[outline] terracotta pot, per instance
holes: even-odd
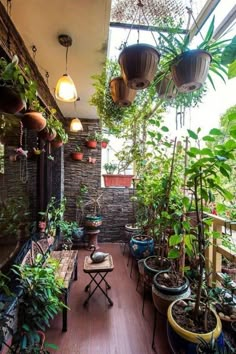
[[[97,146],[97,141],[94,141],[90,140],[92,141],[87,141],[86,143],[87,147],[92,148],[96,148]]]
[[[73,160],[81,161],[83,158],[83,153],[81,152],[73,152],[72,151],[71,156]]]
[[[114,77],[110,82],[110,89],[112,98],[115,104],[116,104],[122,107],[126,107],[131,105],[136,95],[136,90],[134,90],[128,87],[125,83],[122,77]]]
[[[42,113],[34,111],[30,111],[23,114],[22,121],[24,128],[35,130],[39,132],[40,131],[44,129],[46,125],[46,120],[43,116]]]
[[[55,139],[57,135],[56,131],[54,130],[50,133],[46,130],[48,129],[45,129],[41,131],[40,134],[39,134],[42,139],[46,141],[51,141]]]
[[[177,93],[177,89],[173,80],[171,76],[165,76],[158,82],[156,86],[156,90],[158,94],[159,98],[167,99],[171,99],[175,97]]]
[[[105,187],[123,187],[130,188],[131,186],[133,175],[121,175],[109,174],[105,174],[103,175]]]
[[[104,148],[106,148],[108,144],[107,142],[103,141],[101,143],[101,147]]]
[[[12,114],[14,114],[20,111],[24,108],[24,102],[21,97],[19,93],[12,88],[8,86],[1,86],[0,84],[0,111]]]
[[[211,56],[208,52],[201,50],[192,50],[185,52],[177,58],[175,62],[171,67],[171,71],[174,82],[180,92],[189,92],[194,91],[202,87],[207,77],[211,60]]]
[[[59,140],[58,141],[54,140],[51,142],[51,146],[55,148],[61,148],[59,147],[63,146],[63,142]]]
[[[149,86],[155,75],[157,70],[157,66],[160,59],[160,55],[157,50],[153,46],[146,44],[136,44],[129,46],[125,47],[120,54],[119,59],[119,63],[121,67],[121,73],[125,83],[130,88],[135,90],[139,90],[144,89]]]

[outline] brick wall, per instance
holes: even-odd
[[[98,194],[102,193],[101,204],[101,214],[103,217],[103,223],[99,237],[99,242],[114,242],[122,240],[124,236],[124,225],[133,221],[133,207],[130,198],[133,194],[133,189],[125,188],[101,188],[101,148],[99,143],[96,149],[90,149],[86,147],[86,138],[89,131],[100,130],[99,124],[99,120],[91,120],[81,119],[84,130],[82,132],[74,133],[69,133],[69,141],[64,148],[64,192],[67,199],[67,206],[65,218],[72,221],[76,219],[76,197],[78,196],[80,183],[84,183],[88,186],[89,192],[86,198],[86,202],[90,197],[94,198]],[[77,143],[82,147],[84,154],[83,161],[73,161],[70,155]],[[94,164],[88,163],[88,156],[96,157],[96,163]]]

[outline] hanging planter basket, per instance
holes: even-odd
[[[24,128],[25,128],[38,131],[39,132],[45,128],[46,126],[46,120],[43,116],[42,113],[34,111],[29,111],[23,114],[22,121]]]
[[[51,141],[51,146],[54,148],[59,148],[63,146],[63,141],[59,140],[55,140]]]
[[[40,132],[39,136],[45,141],[51,141],[55,139],[57,135],[56,131],[54,130],[53,129],[50,133],[47,131],[47,127],[46,129],[44,129]]]
[[[11,87],[9,86],[5,86],[0,84],[0,111],[12,114],[14,114],[20,111],[24,108],[24,102],[21,97],[19,93]]]
[[[189,92],[194,91],[200,89],[203,85],[207,77],[211,60],[211,56],[208,52],[201,50],[191,50],[184,52],[181,56],[177,57],[174,63],[171,67],[171,71],[174,82],[180,92]]]
[[[171,99],[175,97],[177,93],[177,89],[173,80],[171,76],[169,74],[168,76],[164,76],[157,84],[156,86],[156,90],[158,94],[159,98],[166,99]]]
[[[144,89],[149,86],[155,75],[157,70],[157,66],[160,59],[160,55],[158,51],[153,46],[146,44],[136,44],[124,48],[119,57],[119,63],[121,67],[121,73],[123,78],[125,82],[128,87],[135,90],[139,90]]]
[[[125,83],[123,78],[121,77],[114,77],[110,82],[110,89],[112,98],[114,102],[114,103],[122,107],[127,107],[131,105],[136,95],[136,90],[134,90],[128,87]]]

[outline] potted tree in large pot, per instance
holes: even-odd
[[[182,350],[186,352],[196,353],[196,347],[200,337],[209,342],[212,338],[216,339],[220,336],[221,330],[221,323],[219,318],[216,314],[210,307],[207,298],[202,303],[202,292],[203,286],[206,282],[206,259],[204,256],[206,248],[209,246],[209,238],[213,234],[207,229],[211,222],[204,214],[211,193],[217,193],[227,200],[233,197],[221,184],[220,177],[227,176],[229,179],[231,168],[228,161],[235,158],[236,142],[232,134],[227,141],[221,144],[213,144],[222,133],[219,129],[212,129],[207,136],[203,136],[202,140],[211,142],[211,147],[200,148],[199,129],[196,133],[189,130],[189,139],[196,143],[197,147],[193,146],[189,148],[188,153],[190,160],[185,172],[187,188],[193,193],[197,223],[194,243],[197,251],[197,264],[198,272],[196,292],[196,296],[194,300],[175,301],[168,307],[168,336],[171,347],[178,352]],[[186,230],[190,230],[191,225],[186,226]],[[188,207],[189,202],[186,198],[185,202]]]

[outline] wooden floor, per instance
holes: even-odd
[[[137,274],[135,266],[130,279],[130,263],[127,268],[128,253],[123,256],[121,245],[117,244],[100,244],[100,251],[108,252],[112,255],[115,268],[112,272],[108,274],[106,279],[110,284],[112,289],[108,290],[110,296],[114,303],[112,307],[108,305],[106,298],[99,289],[97,291],[90,300],[86,308],[83,307],[83,303],[88,294],[83,290],[90,279],[88,274],[83,273],[83,265],[84,257],[91,252],[83,249],[79,251],[79,262],[78,264],[79,276],[77,281],[73,282],[70,293],[69,302],[70,310],[68,314],[68,331],[64,333],[61,331],[62,325],[62,317],[60,313],[52,322],[51,326],[47,333],[47,342],[56,344],[60,347],[55,353],[66,354],[150,354],[155,353],[151,347],[153,327],[154,311],[151,296],[147,296],[145,303],[144,314],[144,318],[142,315],[142,290],[136,291]],[[166,337],[166,324],[165,320],[158,314],[155,341],[156,354],[169,354],[170,352]]]

